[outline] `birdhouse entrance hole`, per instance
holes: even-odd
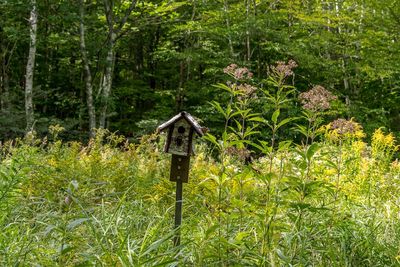
[[[182,126],[181,125],[178,129],[178,133],[183,134],[185,132],[185,128]]]

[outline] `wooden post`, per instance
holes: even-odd
[[[200,126],[190,114],[186,112],[181,112],[158,127],[157,132],[169,131],[163,152],[172,153],[170,177],[170,181],[176,182],[176,195],[175,212],[174,235],[173,242],[175,247],[179,247],[180,245],[181,236],[180,231],[182,219],[182,207],[183,183],[188,183],[190,160],[190,156],[194,153],[193,148],[193,135],[196,134],[202,137],[205,133],[206,129]]]
[[[182,220],[182,197],[183,185],[182,180],[177,180],[176,183],[176,194],[175,213],[175,221],[174,230],[175,232],[173,242],[176,247],[180,246],[180,228]]]
[[[183,202],[182,198],[183,192],[183,184],[188,182],[190,160],[190,156],[172,155],[170,177],[170,181],[176,182],[176,192],[175,215],[174,231],[175,231],[173,242],[176,247],[180,245],[180,230],[182,219],[182,206]]]

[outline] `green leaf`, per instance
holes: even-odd
[[[292,143],[292,141],[290,140],[286,140],[288,141],[283,141],[279,142],[278,151],[288,150],[290,146]]]
[[[249,121],[255,122],[259,122],[265,124],[268,122],[267,120],[261,117],[252,117],[254,118],[250,118]]]
[[[272,118],[271,119],[272,121],[276,126],[278,118],[280,114],[280,110],[278,108],[272,115]]]
[[[276,254],[277,252],[278,257],[286,263],[289,264],[290,262],[290,258],[284,255],[284,254],[280,249],[276,249]]]
[[[224,110],[220,104],[216,101],[213,101],[209,103],[219,112],[219,113],[223,115],[226,120],[229,116],[231,112],[231,109],[229,105],[228,106],[226,111]]]
[[[210,235],[214,233],[218,228],[220,226],[217,224],[215,224],[213,225],[206,230],[205,235],[206,239],[210,237]]]
[[[238,232],[235,238],[235,242],[237,243],[241,243],[243,239],[247,237],[248,235],[249,237],[249,233],[247,232]]]
[[[62,255],[63,255],[73,250],[74,248],[73,246],[65,245],[60,252]]]
[[[212,86],[217,88],[222,89],[230,93],[232,93],[232,91],[231,87],[228,86],[228,85],[221,83],[217,83],[219,84],[213,85]]]
[[[290,122],[298,119],[297,117],[293,117],[291,118],[287,118],[283,120],[277,125],[276,129],[277,129],[286,124]]]
[[[219,147],[219,143],[217,141],[216,137],[208,133],[205,133],[207,134],[203,136],[204,139],[209,141],[214,144],[218,147]]]
[[[319,149],[320,148],[318,144],[319,143],[313,143],[313,144],[309,146],[306,153],[306,157],[309,162],[311,159]]]
[[[85,222],[90,220],[90,218],[80,218],[78,219],[77,219],[71,222],[67,225],[67,230],[72,230],[76,227],[80,225]]]

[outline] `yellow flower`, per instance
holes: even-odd
[[[385,143],[389,146],[394,146],[394,138],[392,134],[393,133],[388,133],[390,134],[386,135],[385,139]]]
[[[397,142],[396,141],[392,133],[385,134],[382,129],[383,128],[378,128],[374,133],[372,137],[372,141],[371,145],[372,149],[372,153],[373,157],[377,157],[390,158],[393,154],[395,152],[399,149],[399,146],[395,144]]]
[[[372,142],[380,143],[384,143],[381,141],[385,139],[385,137],[383,133],[382,128],[378,128],[374,133],[372,137]]]
[[[364,152],[366,148],[366,143],[362,141],[358,140],[354,142],[353,142],[351,146],[352,147],[352,151],[358,154],[360,154]]]
[[[329,140],[333,141],[348,140],[360,139],[364,137],[365,137],[365,133],[363,132],[362,127],[359,123],[356,122],[352,119],[348,120],[342,119],[338,119],[321,128],[323,130],[325,130],[325,137]]]

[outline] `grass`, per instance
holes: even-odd
[[[398,246],[400,242],[400,163],[393,160],[393,153],[397,148],[389,135],[377,130],[369,146],[358,139],[349,139],[341,143],[325,139],[306,147],[291,145],[269,156],[259,158],[250,163],[245,163],[234,155],[227,153],[217,160],[210,156],[210,146],[200,143],[196,156],[192,158],[189,184],[184,185],[182,244],[179,250],[173,246],[174,183],[168,181],[170,156],[161,152],[162,142],[154,136],[147,136],[137,145],[126,143],[123,137],[101,132],[87,146],[76,142],[63,143],[54,135],[51,139],[29,139],[9,141],[1,146],[0,185],[0,266],[175,266],[179,264],[183,266],[400,266],[400,254]]]

